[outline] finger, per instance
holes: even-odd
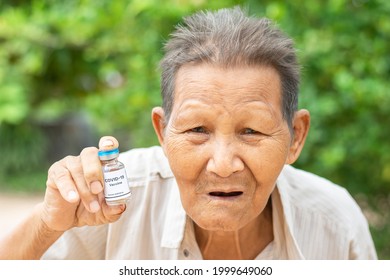
[[[113,206],[113,205],[110,206],[106,203],[103,192],[98,195],[99,200],[101,200],[102,211],[102,215],[103,215],[105,220],[111,223],[112,222],[114,222],[119,219],[122,214],[126,209],[126,204],[116,205]]]
[[[109,150],[114,149],[119,147],[119,143],[116,138],[115,138],[111,136],[104,136],[100,138],[99,145],[99,149],[102,150]]]
[[[111,223],[112,222],[114,222],[119,219],[126,209],[126,204],[117,205],[113,206],[108,206],[105,202],[102,206],[102,213],[107,221]]]
[[[85,178],[85,172],[81,161],[81,157],[72,157],[70,156],[65,158],[65,162],[67,169],[68,169],[77,188],[78,193],[85,207],[89,212],[94,213],[98,212],[100,209],[100,205],[98,201],[97,196],[90,191],[89,185]]]
[[[84,179],[88,186],[91,193],[97,194],[103,191],[103,180],[102,167],[98,155],[98,149],[94,147],[90,147],[82,150],[80,156],[81,164],[83,169],[83,173]]]
[[[66,168],[61,161],[59,161],[52,165],[49,170],[48,173],[47,187],[57,189],[65,200],[71,203],[79,202],[79,195],[77,191],[77,188],[70,173]]]

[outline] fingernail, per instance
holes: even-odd
[[[100,206],[98,202],[96,201],[92,201],[90,204],[90,208],[91,212],[95,213],[99,211],[100,210]]]
[[[102,187],[101,183],[99,181],[95,181],[90,184],[90,188],[92,193],[97,194],[101,192],[103,188]]]
[[[103,147],[107,147],[115,145],[113,144],[115,143],[111,140],[107,140],[109,139],[105,140],[101,143],[102,148]]]
[[[77,198],[77,194],[76,192],[72,190],[73,191],[69,191],[68,194],[68,200],[71,201],[75,201]]]

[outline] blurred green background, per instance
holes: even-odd
[[[150,120],[150,109],[160,103],[158,63],[162,55],[162,47],[169,34],[182,17],[200,9],[214,9],[239,5],[247,8],[250,14],[272,18],[289,35],[294,38],[303,68],[300,107],[310,109],[312,116],[312,128],[304,150],[296,166],[328,178],[348,189],[359,203],[368,219],[380,259],[390,259],[390,4],[389,0],[274,1],[192,0],[161,1],[157,0],[104,0],[66,1],[40,0],[32,1],[0,0],[0,192],[39,192],[45,189],[47,167],[67,154],[77,155],[84,146],[97,145],[99,137],[108,134],[116,136],[120,140],[121,150],[158,144]]]

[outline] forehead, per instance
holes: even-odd
[[[280,77],[278,73],[273,67],[267,66],[238,66],[231,68],[220,67],[204,63],[202,64],[188,64],[181,67],[176,75],[174,105],[178,103],[182,103],[189,99],[196,99],[212,105],[214,103],[231,103],[235,104],[253,101],[259,101],[269,103],[280,104],[281,96],[281,88]]]

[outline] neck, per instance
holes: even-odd
[[[226,232],[224,231],[209,231],[201,228],[195,224],[195,235],[204,259],[227,259],[231,260],[236,259],[253,259],[273,240],[272,207],[269,200],[266,207],[259,216],[239,230]]]

